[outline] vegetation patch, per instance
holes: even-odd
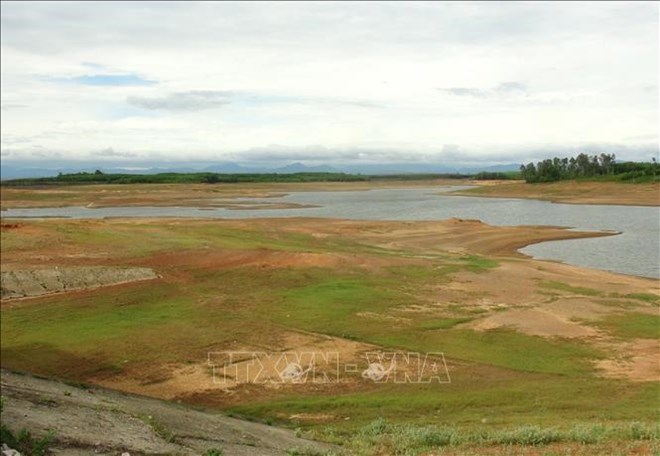
[[[0,425],[0,445],[6,445],[10,448],[17,451],[21,454],[35,456],[44,456],[50,453],[50,448],[55,436],[53,432],[49,430],[43,437],[36,437],[28,430],[24,428],[15,433],[7,425],[4,421]],[[0,415],[4,407],[4,396],[0,400]]]
[[[625,297],[628,298],[637,300],[645,302],[652,304],[656,306],[660,306],[660,296],[651,294],[641,293],[632,293],[630,294],[626,294]]]
[[[450,329],[457,325],[468,322],[473,320],[474,318],[459,317],[457,318],[451,318],[433,319],[425,321],[420,325],[421,328],[427,330],[443,330]]]
[[[465,263],[465,267],[472,272],[481,272],[489,270],[495,268],[499,266],[499,262],[493,259],[486,258],[480,256],[472,255],[460,259]]]
[[[554,281],[544,281],[540,283],[541,287],[548,289],[572,293],[584,296],[596,296],[601,297],[606,296],[606,294],[597,290],[585,287],[578,287],[567,284],[562,282]]]
[[[611,331],[614,335],[624,338],[642,338],[655,339],[660,338],[660,316],[636,313],[610,315],[596,324]]]
[[[540,183],[571,179],[592,179],[597,178],[602,179],[639,182],[651,182],[660,179],[660,165],[654,160],[650,162],[616,162],[614,154],[589,155],[582,153],[575,157],[546,159],[535,164],[529,163],[520,167],[520,175],[529,183]]]

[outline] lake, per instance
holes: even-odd
[[[2,213],[2,217],[61,217],[84,218],[123,217],[195,217],[220,218],[295,217],[299,216],[340,218],[363,220],[441,220],[451,218],[478,219],[492,225],[548,225],[569,227],[577,230],[596,231],[615,231],[621,233],[615,236],[574,240],[544,242],[522,248],[521,252],[536,258],[558,260],[575,265],[652,278],[660,278],[660,207],[556,204],[537,200],[451,196],[441,193],[467,187],[448,187],[354,191],[294,192],[285,196],[262,200],[269,203],[280,202],[320,206],[309,208],[247,210],[237,210],[184,207],[117,207],[92,209],[77,207],[8,210]]]

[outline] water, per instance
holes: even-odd
[[[85,218],[122,217],[199,217],[222,218],[293,217],[299,216],[341,218],[368,220],[441,220],[451,218],[478,219],[492,225],[554,225],[589,231],[613,231],[621,233],[615,236],[574,240],[544,242],[523,248],[522,252],[536,258],[559,260],[571,264],[628,274],[656,278],[660,278],[660,208],[654,207],[555,204],[536,200],[447,196],[440,193],[465,187],[455,187],[412,189],[392,189],[361,191],[296,192],[279,198],[267,198],[264,202],[283,202],[321,206],[311,208],[247,210],[214,209],[187,207],[117,207],[92,209],[77,207],[8,210],[2,213],[3,217],[62,217]]]

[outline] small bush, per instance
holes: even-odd
[[[659,426],[649,426],[642,423],[635,422],[631,423],[628,429],[628,436],[633,440],[659,440],[660,438]]]
[[[560,441],[562,440],[560,433],[553,429],[543,429],[537,426],[523,426],[510,431],[505,431],[495,436],[495,442],[501,444],[513,444],[534,446],[547,444]]]
[[[10,431],[8,427],[3,424],[0,427],[0,444],[6,444],[6,445],[22,454],[36,456],[44,456],[49,453],[49,449],[54,437],[54,433],[50,431],[43,437],[39,439],[31,435],[31,432],[24,428],[20,430],[16,436]]]
[[[212,449],[208,449],[204,454],[204,456],[220,456],[224,455],[223,450],[214,448]]]
[[[388,425],[386,420],[382,418],[373,421],[366,426],[362,427],[361,433],[366,436],[376,436],[384,434],[388,431]]]

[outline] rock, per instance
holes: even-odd
[[[2,456],[21,456],[21,453],[8,447],[7,445],[3,443],[2,446],[1,452]]]

